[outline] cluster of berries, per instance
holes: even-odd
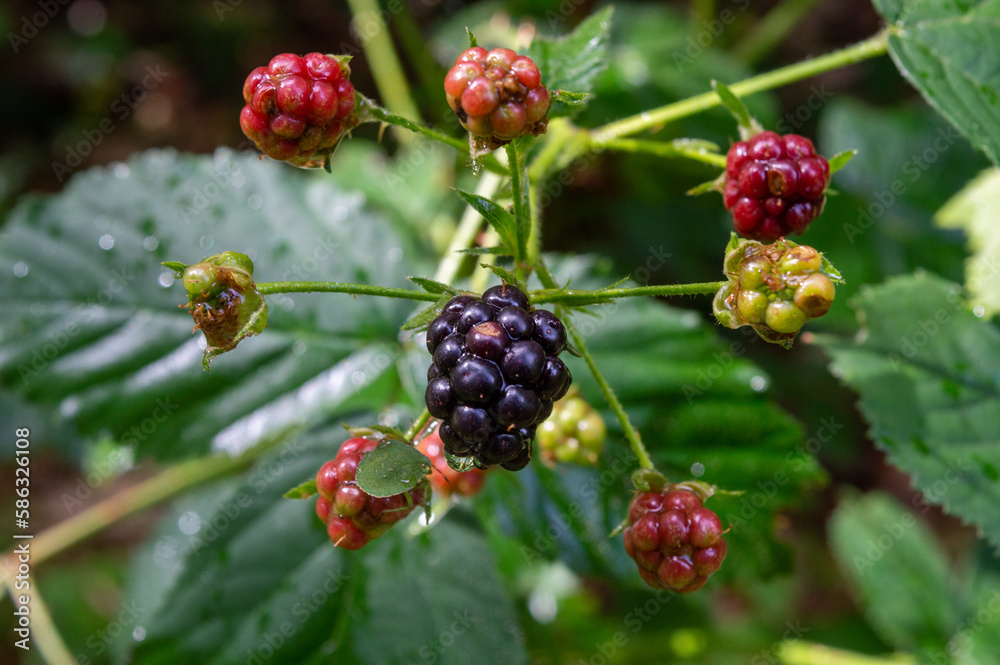
[[[524,292],[511,285],[500,285],[487,290],[482,296],[460,295],[452,299],[428,328],[425,345],[434,358],[428,374],[425,402],[431,415],[442,420],[437,430],[447,452],[454,457],[471,457],[477,467],[485,469],[497,463],[509,470],[519,470],[530,462],[536,427],[552,413],[554,401],[565,395],[573,381],[570,372],[558,356],[566,345],[566,331],[561,321],[549,311],[532,309]]]
[[[826,272],[821,254],[814,248],[784,240],[768,245],[742,239],[727,254],[725,270],[729,282],[715,295],[714,312],[720,323],[734,329],[746,325],[753,326],[764,339],[775,342],[787,342],[809,320],[822,316],[831,308],[835,295],[834,278],[839,280],[839,275]]]
[[[735,143],[728,152],[723,195],[724,205],[733,215],[733,227],[741,236],[755,240],[774,241],[783,236],[801,233],[822,212],[825,202],[825,191],[830,182],[830,166],[825,158],[817,154],[812,142],[807,138],[792,134],[781,136],[771,131],[763,131],[748,140]]]
[[[355,479],[361,457],[379,445],[379,439],[360,437],[353,437],[344,442],[334,460],[326,462],[317,473],[316,482],[319,495],[316,505],[316,514],[326,524],[329,537],[339,547],[351,550],[361,549],[369,542],[383,535],[390,527],[410,514],[415,506],[423,505],[428,497],[426,486],[422,485],[403,493],[387,497],[373,497],[360,488]]]
[[[555,403],[552,416],[538,427],[536,437],[542,460],[548,464],[565,463],[596,466],[606,438],[606,425],[600,414],[579,395],[579,391],[574,386],[564,398]]]
[[[640,576],[650,587],[686,593],[696,591],[704,585],[710,576],[718,570],[726,555],[726,548],[721,521],[714,512],[706,508],[695,494],[686,490],[668,488],[658,492],[651,491],[638,494],[629,507],[628,525],[623,534],[625,551],[637,564]]]
[[[241,113],[240,122],[243,132],[269,157],[303,167],[320,167],[347,131],[358,123],[353,117],[355,106],[355,91],[349,79],[350,72],[345,59],[312,52],[303,57],[285,52],[272,58],[267,66],[254,69],[244,83],[243,94],[246,104]]]
[[[463,126],[474,136],[497,141],[493,148],[525,134],[538,135],[545,132],[550,98],[547,88],[542,84],[539,69],[531,59],[506,48],[485,49],[479,46],[468,49],[460,54],[445,78],[444,85],[447,100]]]

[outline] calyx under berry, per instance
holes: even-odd
[[[820,252],[809,246],[799,245],[784,239],[769,245],[750,240],[739,239],[734,236],[728,247],[724,267],[728,281],[716,295],[713,304],[714,315],[721,324],[734,329],[749,325],[766,341],[790,346],[795,336],[805,323],[826,314],[835,299],[835,284],[843,281],[839,274]]]

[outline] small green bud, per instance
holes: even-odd
[[[808,319],[804,311],[793,303],[783,300],[774,300],[768,306],[765,315],[765,323],[769,328],[778,333],[793,333],[801,329]]]

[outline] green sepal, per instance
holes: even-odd
[[[831,175],[832,174],[837,172],[843,168],[860,152],[856,150],[848,150],[838,153],[828,160]]]
[[[160,264],[174,273],[175,280],[181,280],[184,272],[189,266],[184,263],[176,261],[165,261]]]
[[[317,494],[318,493],[316,479],[311,479],[293,488],[292,488],[283,494],[283,498],[294,499],[306,499]]]
[[[737,121],[742,141],[746,140],[752,136],[763,131],[763,126],[750,114],[749,110],[740,98],[735,95],[729,87],[719,81],[713,80],[711,85],[720,98],[723,104]]]
[[[406,278],[430,293],[438,294],[443,293],[454,294],[458,293],[457,289],[445,283],[430,279],[421,277],[410,276]]]
[[[469,44],[469,48],[478,47],[478,43],[476,38],[474,34],[470,28],[466,26],[466,31]]]

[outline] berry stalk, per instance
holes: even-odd
[[[640,297],[702,295],[713,295],[727,283],[724,281],[715,282],[663,285],[643,286],[609,289],[594,291],[570,289],[566,290],[558,288],[532,292],[532,300],[539,304],[552,303],[564,305],[581,306],[596,304],[608,304],[619,298],[628,297]]]
[[[653,462],[641,439],[641,435],[631,422],[627,413],[610,384],[604,376],[597,364],[585,341],[575,328],[569,313],[559,308],[557,310],[565,321],[565,327],[570,340],[585,362],[603,394],[607,403],[619,420],[629,444],[636,456],[641,468],[656,470]],[[548,289],[558,289],[558,286],[543,259],[539,258],[536,268],[539,278]]]
[[[422,291],[364,284],[315,281],[286,281],[284,282],[269,282],[257,284],[257,290],[262,295],[270,295],[284,293],[302,293],[321,292],[379,296],[430,302],[435,302],[439,299],[439,295]]]
[[[516,254],[514,258],[519,279],[524,280],[526,276],[522,260],[527,252],[526,226],[530,223],[526,214],[524,197],[522,191],[522,166],[519,160],[515,142],[510,142],[505,147],[508,163],[508,167],[512,190],[513,211],[517,232],[517,247],[513,248]]]
[[[745,80],[729,86],[733,93],[741,97],[778,87],[828,71],[854,64],[885,54],[887,50],[887,41],[892,28],[887,28],[874,36],[859,43],[828,54],[774,70]],[[600,147],[608,141],[648,130],[720,105],[722,100],[714,91],[673,103],[598,127],[590,132],[592,149]]]

